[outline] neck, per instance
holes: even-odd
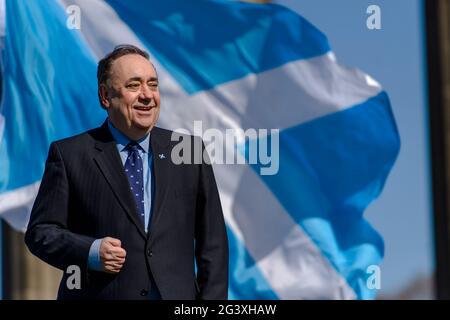
[[[119,129],[122,133],[130,139],[130,140],[135,141],[141,140],[143,138],[148,135],[151,130],[152,129],[144,130],[130,130],[124,131],[120,129]]]
[[[143,129],[130,127],[125,127],[118,125],[110,118],[109,119],[110,123],[118,130],[129,139],[133,141],[137,141],[143,138],[147,135],[148,135],[151,130],[153,126],[147,129]]]

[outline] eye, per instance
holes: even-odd
[[[148,84],[149,86],[154,88],[158,87],[158,82],[149,82]]]
[[[137,88],[141,85],[138,83],[131,83],[126,86],[128,88]]]

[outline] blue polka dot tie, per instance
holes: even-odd
[[[128,153],[128,157],[125,163],[125,172],[127,176],[130,185],[130,189],[135,199],[140,220],[145,228],[144,196],[143,169],[143,163],[139,153],[140,146],[135,142],[130,142],[127,146]]]

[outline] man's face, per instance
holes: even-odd
[[[156,71],[150,61],[143,57],[137,54],[129,54],[119,58],[112,63],[109,77],[105,86],[101,86],[101,91],[102,101],[114,126],[130,138],[136,140],[142,137],[151,130],[156,123],[159,116],[160,106],[160,98]]]

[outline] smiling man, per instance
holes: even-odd
[[[175,143],[171,141],[171,131],[155,127],[160,111],[160,99],[157,73],[146,52],[132,45],[120,45],[99,62],[97,75],[99,101],[109,116],[102,126],[79,135],[51,143],[40,189],[32,210],[25,241],[31,252],[51,265],[64,271],[58,294],[58,299],[226,299],[228,287],[228,243],[222,210],[213,172],[209,163],[176,165],[169,159]],[[68,285],[73,275],[66,270],[73,265],[80,267],[81,288]],[[195,144],[202,142],[190,137]],[[194,259],[197,263],[197,275],[195,271]]]

